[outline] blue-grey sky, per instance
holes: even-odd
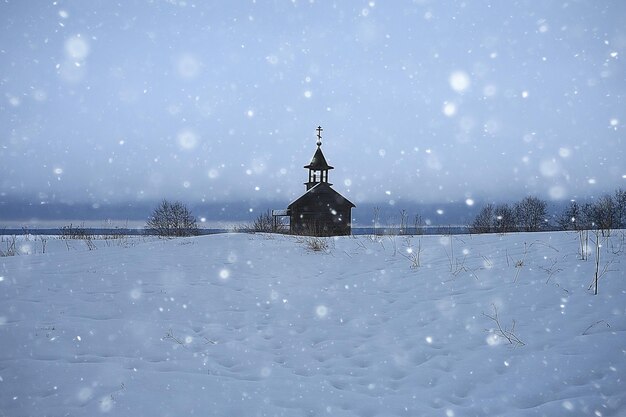
[[[626,1],[609,1],[379,1],[195,1],[191,0],[77,1],[38,1],[4,0],[0,6],[0,199],[25,198],[37,202],[84,202],[95,204],[174,198],[186,201],[293,200],[304,191],[305,166],[315,151],[315,127],[324,127],[323,150],[334,170],[329,175],[336,189],[356,203],[396,201],[432,202],[502,200],[533,194],[553,201],[589,197],[626,185],[626,65]]]

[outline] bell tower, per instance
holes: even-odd
[[[320,125],[317,129],[317,149],[310,163],[303,167],[309,170],[308,181],[305,183],[307,191],[316,186],[317,184],[324,183],[331,185],[328,181],[328,171],[335,168],[328,164],[321,150],[322,143],[321,139],[322,139],[321,133],[323,130]]]

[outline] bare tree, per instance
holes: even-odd
[[[416,214],[414,218],[414,225],[415,233],[416,235],[420,235],[424,234],[424,223],[421,215],[420,214]]]
[[[515,230],[515,215],[514,211],[508,204],[504,203],[505,204],[500,204],[495,207],[493,215],[494,215],[494,228],[495,232],[500,233],[504,233],[511,232]]]
[[[558,226],[562,230],[580,230],[580,228],[584,222],[583,219],[584,214],[581,206],[575,201],[571,201],[567,207],[561,214],[561,215],[557,221]]]
[[[401,211],[400,209],[400,223],[398,235],[403,235],[408,234],[407,226],[408,224],[408,215],[406,211],[407,210],[402,209]]]
[[[615,227],[621,229],[626,227],[626,191],[620,188],[615,191],[614,197],[615,207],[616,223]]]
[[[379,235],[378,226],[379,228],[380,214],[380,207],[377,206],[373,208],[373,223],[374,235]]]
[[[528,196],[519,202],[515,204],[514,210],[517,223],[520,229],[524,231],[529,231],[529,232],[541,230],[545,220],[547,203],[544,201],[532,196]]]
[[[592,206],[588,203],[581,205],[575,201],[571,201],[568,207],[563,212],[557,222],[561,230],[573,230],[578,233],[579,243],[579,249],[581,260],[587,260],[589,253],[589,231],[592,227],[591,217],[592,213]]]
[[[579,225],[579,229],[590,230],[594,228],[594,211],[595,209],[593,204],[589,203],[586,203],[581,206],[581,217],[580,215],[581,220]]]
[[[197,225],[196,220],[189,209],[182,203],[177,201],[172,203],[164,199],[153,211],[146,224],[148,231],[162,237],[176,237],[197,235],[199,231]]]
[[[494,208],[493,204],[489,203],[481,209],[481,210],[475,218],[470,226],[471,233],[488,233],[492,231],[493,222],[494,214]]]
[[[269,209],[265,212],[260,214],[255,220],[252,225],[252,230],[256,232],[278,233],[286,231],[286,226],[284,222],[281,218],[274,217]]]
[[[594,228],[599,229],[602,233],[603,236],[608,236],[610,232],[615,226],[617,212],[613,198],[608,194],[603,196],[592,205],[591,214]]]

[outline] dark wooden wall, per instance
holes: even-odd
[[[334,193],[315,193],[306,196],[291,206],[290,211],[290,229],[292,233],[299,234],[320,236],[343,235],[347,235],[351,234],[351,204],[342,198],[337,198],[338,194]]]

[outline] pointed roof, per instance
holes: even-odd
[[[308,190],[302,195],[288,205],[288,209],[290,209],[304,200],[311,198],[316,194],[320,194],[327,193],[333,196],[333,200],[340,204],[346,204],[352,207],[356,207],[353,203],[339,193],[335,190],[327,183],[319,183],[314,186]]]
[[[322,138],[321,133],[323,130],[321,126],[318,126],[317,131],[317,149],[310,163],[303,167],[312,170],[329,170],[334,168],[328,164],[321,150],[321,146],[322,144],[321,140]]]
[[[327,170],[334,169],[334,167],[330,166],[327,162],[321,150],[320,144],[317,149],[310,163],[303,167],[312,170]]]

